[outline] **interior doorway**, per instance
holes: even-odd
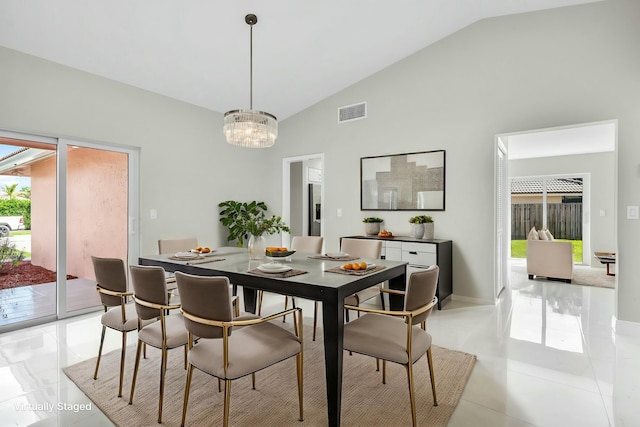
[[[283,218],[291,230],[289,234],[283,234],[283,246],[289,246],[291,236],[323,236],[323,213],[324,187],[323,183],[324,165],[324,155],[321,153],[287,158],[283,159],[283,210]]]
[[[617,120],[604,121],[496,135],[496,142],[500,141],[505,145],[507,156],[506,168],[509,179],[515,178],[540,176],[559,177],[581,177],[585,185],[583,196],[583,237],[588,243],[583,249],[583,263],[595,267],[600,267],[593,256],[593,251],[616,252],[616,202],[617,186],[615,169],[617,162]],[[500,198],[501,190],[496,178],[495,198],[496,202],[496,218],[501,208],[510,214],[510,198]],[[507,251],[500,252],[496,249],[496,268],[509,262],[510,258]],[[496,177],[499,173],[499,150],[496,149]],[[505,228],[510,242],[513,238],[510,226]],[[496,220],[496,235],[498,235],[498,221]],[[499,278],[497,271],[495,278]]]

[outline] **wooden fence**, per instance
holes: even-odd
[[[582,203],[555,203],[548,204],[547,221],[547,227],[555,238],[561,239],[578,240],[582,240]],[[511,236],[512,240],[519,240],[526,239],[531,228],[535,226],[537,230],[542,229],[543,219],[543,213],[542,204],[512,204],[511,209]]]

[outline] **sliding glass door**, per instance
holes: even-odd
[[[19,134],[0,130],[0,216],[21,217],[22,227],[12,227],[0,248],[2,260],[0,271],[0,332],[98,309],[100,302],[96,291],[91,256],[122,258],[127,263],[135,262],[138,251],[136,221],[137,215],[137,150],[84,142]],[[4,230],[0,219],[0,234]]]

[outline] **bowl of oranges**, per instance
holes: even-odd
[[[265,250],[265,254],[267,257],[276,258],[285,258],[290,256],[296,252],[295,250],[290,250],[284,247],[267,247]]]
[[[341,269],[347,271],[365,271],[375,267],[375,265],[376,264],[363,262],[360,262],[348,263],[341,266]]]

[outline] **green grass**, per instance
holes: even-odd
[[[19,230],[15,231],[11,231],[9,234],[9,236],[27,235],[29,235],[31,234],[31,230]]]
[[[511,240],[511,258],[526,258],[526,240]],[[555,239],[558,241],[571,241],[573,249],[573,256],[574,262],[578,263],[582,263],[582,240],[573,240]]]

